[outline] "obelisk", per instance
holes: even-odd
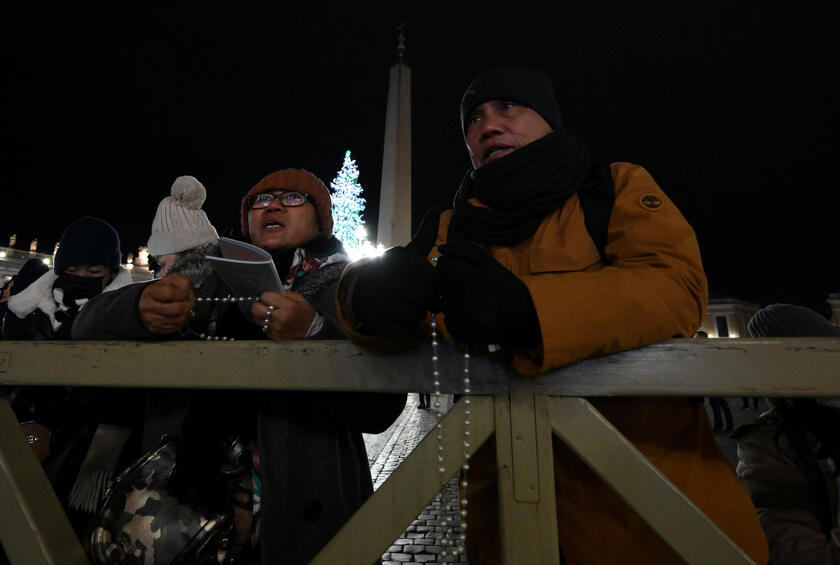
[[[390,70],[387,104],[377,237],[377,243],[387,247],[407,244],[411,238],[411,70],[403,61],[405,49],[404,23],[400,28],[398,47],[399,60]]]

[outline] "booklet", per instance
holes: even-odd
[[[265,291],[284,293],[283,287],[270,254],[264,250],[251,244],[221,236],[219,243],[222,257],[206,256],[214,270],[230,289],[235,297],[258,297]]]

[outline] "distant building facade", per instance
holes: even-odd
[[[717,294],[711,293],[708,303],[706,315],[700,329],[705,332],[709,338],[729,338],[750,337],[747,327],[748,322],[761,307],[757,304]]]
[[[3,284],[17,274],[20,269],[27,260],[34,258],[40,259],[47,265],[53,267],[53,255],[35,251],[23,250],[12,247],[0,247],[0,280]]]
[[[706,333],[709,338],[729,338],[750,337],[747,327],[748,322],[761,307],[757,304],[717,294],[712,292],[708,302],[706,315],[701,326],[700,330]],[[831,293],[826,301],[830,305],[832,313],[831,321],[836,325],[840,325],[840,293]]]
[[[43,253],[31,250],[25,250],[14,247],[0,247],[0,284],[3,284],[17,274],[20,269],[27,260],[34,258],[41,259],[48,267],[53,267],[53,254]],[[131,271],[133,282],[140,282],[153,279],[153,273],[144,265],[135,265],[129,262],[123,265]]]

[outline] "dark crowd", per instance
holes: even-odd
[[[269,253],[282,286],[244,297],[214,264],[225,244],[202,208],[208,192],[196,177],[179,176],[157,208],[147,245],[156,280],[136,284],[122,264],[118,231],[104,219],[86,216],[71,222],[62,234],[52,268],[30,259],[3,288],[2,337],[9,340],[271,340],[348,339],[373,352],[396,353],[430,336],[430,312],[444,338],[501,352],[517,372],[529,376],[584,359],[696,334],[705,314],[708,289],[695,232],[647,170],[633,163],[594,163],[582,143],[565,128],[549,77],[538,70],[498,67],[479,74],[464,93],[459,107],[463,137],[473,165],[455,187],[452,210],[429,210],[410,244],[390,248],[382,256],[351,262],[333,231],[331,195],[322,181],[304,169],[286,168],[269,173],[242,195],[240,240]],[[373,492],[363,433],[381,433],[398,417],[407,402],[405,394],[275,392],[4,386],[1,394],[9,402],[90,559],[97,564],[307,564]],[[592,398],[591,403],[673,483],[756,563],[840,564],[840,398],[773,399],[758,419],[732,431],[731,417],[713,429],[702,398]],[[559,547],[562,563],[682,563],[660,537],[568,447],[555,437],[553,448]],[[469,500],[468,561],[474,565],[501,563],[497,463],[493,440],[474,453],[460,493]],[[809,309],[777,303],[760,310],[748,324],[753,337],[840,337],[840,329]],[[719,449],[714,431],[729,432],[739,442],[737,471]]]

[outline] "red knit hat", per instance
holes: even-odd
[[[241,228],[244,235],[249,235],[248,216],[249,208],[246,201],[248,196],[276,190],[291,190],[306,193],[312,196],[318,213],[321,234],[327,236],[333,235],[333,224],[330,193],[323,182],[310,172],[302,169],[284,169],[270,174],[261,179],[243,198],[241,202]]]

